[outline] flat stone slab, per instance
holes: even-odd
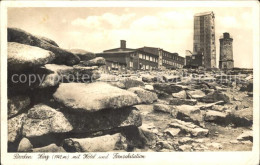
[[[197,100],[193,99],[186,99],[176,98],[172,98],[169,103],[169,104],[174,105],[196,105],[197,104]]]
[[[8,35],[8,42],[15,42],[23,44],[41,48],[47,50],[51,51],[55,56],[55,58],[53,61],[53,63],[70,65],[74,65],[79,63],[80,59],[79,57],[72,53],[66,50],[56,46],[50,43],[50,42],[37,37],[23,30],[16,28],[9,28],[7,29]]]
[[[71,110],[80,110],[89,112],[93,112],[98,111],[104,109],[116,109],[133,105],[138,104],[140,100],[137,95],[129,91],[124,90],[110,85],[106,83],[100,82],[96,82],[88,84],[80,83],[61,83],[58,89],[53,95],[55,100],[63,104],[63,105]]]
[[[8,70],[11,71],[17,72],[21,71],[25,71],[30,69],[39,67],[54,60],[55,59],[55,55],[51,52],[37,47],[13,42],[8,42]]]

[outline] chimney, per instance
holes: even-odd
[[[224,38],[230,38],[230,34],[226,32],[224,34]]]
[[[126,41],[124,40],[120,40],[120,48],[125,49],[126,47]]]

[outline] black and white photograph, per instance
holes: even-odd
[[[1,36],[1,164],[25,164],[29,161],[58,164],[57,162],[90,164],[95,160],[111,163],[116,160],[133,161],[143,164],[149,160],[156,160],[156,155],[167,155],[159,163],[166,164],[192,162],[185,154],[201,158],[193,164],[210,163],[210,155],[224,164],[259,164],[259,4],[256,0],[248,3],[238,1],[217,3],[195,2],[191,6],[192,1],[159,3],[159,1],[133,2],[106,1],[102,2],[64,2],[57,3],[44,2],[34,3],[1,3]],[[225,155],[221,158],[214,153]],[[171,155],[178,157],[172,160]],[[229,158],[228,154],[235,154]]]

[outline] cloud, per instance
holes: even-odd
[[[175,28],[176,29],[186,28],[190,26],[192,27],[193,19],[193,14],[190,12],[184,12],[184,13],[173,11],[169,11],[171,12],[163,12],[156,14],[158,15],[150,16],[145,16],[138,19],[134,21],[131,25],[131,29],[135,29],[152,30],[171,29]]]
[[[103,15],[99,16],[89,16],[83,19],[84,18],[78,18],[72,21],[71,24],[74,26],[79,26],[86,27],[91,29],[100,30],[104,28],[119,28],[126,23],[127,23],[127,21],[135,16],[133,13],[129,14],[118,15],[110,13],[104,13]]]

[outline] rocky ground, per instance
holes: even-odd
[[[102,66],[106,63],[104,58],[96,57],[94,53],[81,50],[67,50],[60,48],[56,42],[44,37],[35,36],[22,30],[14,28],[8,28],[8,152],[106,152],[110,151],[121,152],[151,152],[200,151],[248,151],[252,149],[253,139],[252,125],[253,121],[253,80],[252,71],[240,69],[229,71],[194,69],[160,70],[147,72],[143,71],[133,71],[106,73],[102,72]]]

